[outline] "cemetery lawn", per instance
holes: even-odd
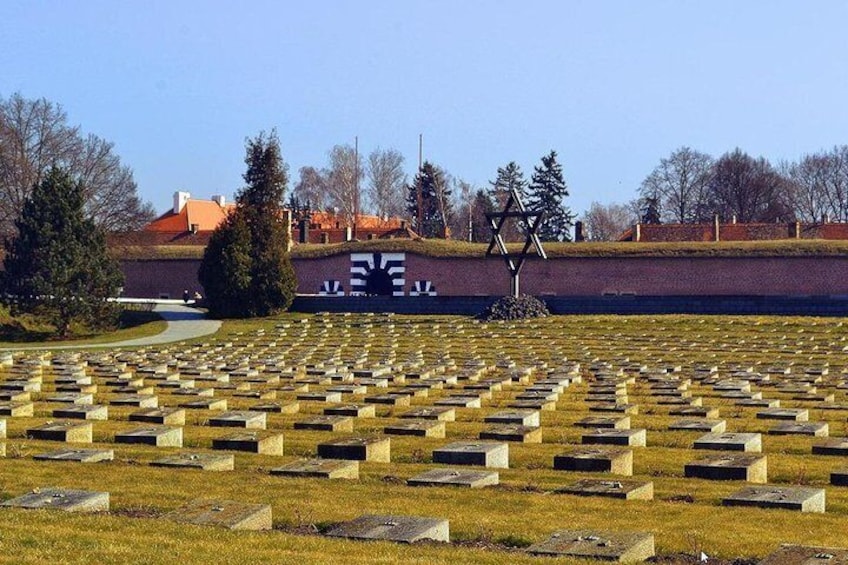
[[[88,345],[121,341],[156,335],[165,330],[167,324],[158,313],[141,309],[124,309],[120,316],[118,329],[99,333],[88,331],[78,332],[76,339],[61,341],[47,341],[51,333],[51,328],[40,324],[35,320],[31,320],[22,327],[18,324],[5,325],[12,319],[0,320],[0,348],[9,348],[35,346]]]
[[[389,377],[431,370],[430,378],[464,376],[456,383],[411,399],[411,408],[376,404],[376,417],[355,419],[355,436],[382,436],[384,426],[403,422],[399,415],[492,379],[503,384],[476,408],[459,408],[443,439],[391,435],[391,463],[361,462],[358,481],[271,476],[270,469],[316,454],[317,444],[353,434],[293,429],[295,423],[320,414],[330,403],[300,400],[297,414],[268,413],[266,433],[283,433],[285,444],[283,457],[234,452],[236,470],[223,472],[158,468],[149,463],[167,455],[188,452],[223,453],[211,449],[212,440],[237,430],[208,425],[218,411],[187,409],[182,449],[113,443],[116,434],[143,425],[128,418],[137,408],[109,404],[119,395],[97,375],[94,403],[109,406],[109,420],[93,422],[93,444],[67,444],[27,438],[27,429],[52,421],[55,369],[42,368],[42,391],[32,393],[34,416],[6,417],[6,457],[0,460],[0,500],[49,486],[110,492],[111,511],[93,514],[1,509],[3,555],[19,563],[260,563],[548,563],[547,558],[528,556],[523,549],[564,528],[652,532],[660,555],[705,553],[723,560],[762,558],[783,543],[846,547],[848,488],[830,485],[830,472],[847,466],[845,456],[811,455],[811,448],[823,438],[768,434],[779,421],[756,418],[760,408],[740,406],[720,388],[744,380],[765,398],[779,399],[781,408],[808,408],[810,422],[828,422],[831,438],[848,436],[848,356],[848,328],[838,318],[690,316],[560,316],[514,323],[482,323],[458,316],[318,315],[288,314],[259,321],[226,321],[218,334],[178,345],[168,345],[125,356],[130,371],[155,390],[160,406],[174,406],[194,398],[177,395],[166,379],[139,371],[144,364],[184,364],[177,378],[189,381],[188,365],[220,361],[230,383],[194,382],[194,388],[215,388],[213,399],[227,399],[227,410],[246,410],[261,402],[296,403],[297,393],[284,387],[307,381],[306,366],[323,363],[334,370],[391,367]],[[768,457],[768,484],[783,488],[809,486],[827,490],[826,513],[723,506],[721,501],[749,483],[685,478],[684,465],[716,452],[691,448],[703,432],[671,431],[668,426],[679,420],[651,389],[659,380],[681,383],[706,406],[718,408],[729,432],[762,433],[762,453]],[[485,417],[504,410],[532,383],[554,375],[575,380],[560,393],[554,410],[541,412],[542,444],[509,443],[509,469],[499,469],[500,485],[481,489],[406,486],[408,478],[445,465],[432,464],[432,451],[454,441],[478,441]],[[580,446],[587,429],[575,425],[581,418],[616,415],[591,411],[590,386],[625,381],[629,403],[640,406],[629,427],[647,429],[647,447],[633,447],[633,476],[553,470],[553,457]],[[366,542],[320,537],[333,524],[364,514],[429,516],[449,519],[452,544]],[[177,524],[162,516],[199,497],[272,505],[274,530],[250,532]],[[655,499],[644,501],[561,494],[554,491],[585,478],[653,481]],[[113,449],[115,461],[90,464],[36,461],[33,455],[64,447]],[[411,377],[383,388],[369,384],[367,394],[343,394],[344,403],[364,404],[367,398],[428,380]],[[67,364],[87,358],[89,375],[104,352],[62,358]],[[0,369],[0,382],[10,380],[24,356]],[[276,399],[262,401],[237,394],[252,391],[274,391]],[[809,389],[802,396],[776,385],[783,382]],[[335,383],[310,383],[310,392],[324,391]],[[239,370],[257,367],[254,377],[242,377]],[[817,400],[816,394],[834,394],[833,402]],[[271,362],[291,373],[271,373]],[[591,563],[560,558],[555,563]]]

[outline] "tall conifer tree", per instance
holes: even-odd
[[[571,229],[573,225],[574,216],[569,208],[565,203],[565,199],[569,194],[563,176],[562,168],[557,159],[557,153],[553,150],[547,155],[542,157],[540,166],[535,167],[529,187],[529,195],[526,203],[528,209],[541,210],[544,215],[538,231],[539,238],[543,241],[571,241]]]

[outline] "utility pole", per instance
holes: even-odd
[[[416,228],[419,235],[422,235],[423,229],[423,221],[422,217],[423,211],[423,202],[421,180],[421,174],[423,166],[423,134],[419,134],[419,157],[418,162],[419,168],[417,178],[417,185],[416,189],[417,195],[417,217]]]
[[[359,216],[360,197],[359,186],[359,171],[358,148],[358,136],[355,136],[355,151],[354,176],[355,174],[354,183],[354,214],[352,232],[353,239],[356,239],[357,233],[357,223]]]

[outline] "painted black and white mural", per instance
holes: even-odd
[[[351,263],[350,296],[374,295],[395,296],[404,296],[405,277],[405,253],[355,253],[351,254]]]
[[[435,286],[432,281],[428,280],[419,280],[414,282],[412,287],[409,293],[410,296],[436,296],[437,294]]]
[[[344,290],[342,285],[340,281],[336,280],[324,280],[319,291],[319,295],[324,296],[344,296]]]

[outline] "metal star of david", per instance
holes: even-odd
[[[517,191],[513,187],[502,212],[486,213],[486,217],[490,225],[493,235],[486,252],[486,257],[499,255],[503,257],[511,277],[511,294],[517,297],[519,293],[519,275],[526,259],[531,256],[538,256],[544,259],[548,259],[537,234],[545,212],[541,210],[526,210]],[[501,235],[501,231],[509,218],[517,218],[519,226],[524,228],[526,238],[522,250],[518,253],[510,254]],[[529,253],[531,246],[534,251]],[[513,206],[517,209],[512,210]]]

